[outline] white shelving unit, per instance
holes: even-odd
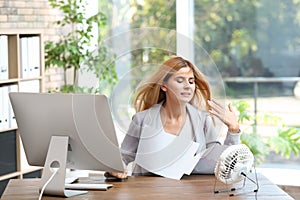
[[[0,181],[6,180],[12,178],[18,178],[22,179],[24,175],[41,169],[40,167],[29,166],[26,159],[22,146],[17,126],[15,122],[9,101],[8,93],[13,91],[16,92],[44,92],[44,55],[43,36],[42,31],[36,30],[11,29],[7,30],[0,30],[0,106],[0,118],[2,124],[0,126],[0,134],[16,134],[16,171],[8,172],[10,173],[0,175]],[[25,101],[23,106],[26,106]]]

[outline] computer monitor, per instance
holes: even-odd
[[[44,194],[63,196],[72,196],[82,193],[72,190],[65,190],[64,183],[65,185],[66,168],[120,172],[124,171],[124,166],[121,157],[120,150],[111,114],[107,97],[103,95],[91,94],[74,94],[52,93],[16,93],[9,94],[27,159],[30,165],[39,166],[44,166],[41,182],[41,186],[46,183],[53,173],[54,169],[58,170],[50,183],[46,187]]]

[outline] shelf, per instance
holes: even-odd
[[[4,80],[0,80],[0,85],[12,84],[16,83],[17,84],[19,80],[18,78],[14,78],[12,79]]]
[[[44,78],[41,76],[37,76],[39,77],[24,78],[16,78],[4,80],[0,80],[0,86],[3,85],[17,84],[21,81],[25,81],[36,80],[41,80]]]
[[[33,172],[38,171],[43,169],[43,167],[39,167],[31,166],[31,168],[28,168],[24,170],[20,171],[13,172],[5,175],[0,176],[0,181],[6,180],[9,179],[18,177],[18,178],[24,175],[25,174],[27,174]]]
[[[24,165],[24,161],[27,162],[23,148],[20,139],[14,115],[9,100],[8,94],[11,92],[43,92],[44,70],[44,51],[43,30],[35,29],[34,30],[28,29],[1,29],[0,32],[1,39],[0,52],[0,62],[1,66],[4,66],[5,73],[0,74],[0,134],[13,132],[15,135],[17,132],[15,146],[11,148],[16,150],[16,161],[13,161],[16,167],[12,170],[7,172],[0,176],[0,181],[12,178],[22,178],[24,174],[26,174],[43,169],[39,167]],[[24,101],[24,106],[27,104]]]
[[[32,35],[43,34],[43,29],[20,29],[22,30],[16,29],[2,29],[0,33],[0,35]]]
[[[33,166],[29,166],[31,167],[22,170],[21,173],[21,174],[25,175],[24,174],[32,173],[30,172],[38,171],[43,169],[43,167]]]
[[[5,132],[17,130],[17,128],[6,128],[8,129],[4,129],[0,130],[0,134]]]
[[[40,76],[38,77],[24,78],[20,78],[19,81],[25,81],[38,80],[42,80],[42,77]]]
[[[12,178],[19,177],[21,174],[22,173],[18,171],[16,172],[11,173],[4,175],[0,176],[0,181],[1,181]]]

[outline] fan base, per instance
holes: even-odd
[[[237,187],[228,188],[230,187],[228,186],[232,186],[234,185],[225,184],[227,188],[225,189],[220,190],[216,190],[217,181],[218,182],[220,182],[216,179],[215,178],[214,191],[215,194],[222,193],[228,193],[229,197],[234,196],[245,194],[243,193],[238,193],[238,192],[234,194],[235,193],[230,193],[230,192],[242,190],[245,186],[246,185],[246,181],[247,179],[249,180],[256,185],[256,189],[253,190],[253,192],[257,193],[259,188],[258,182],[257,181],[257,177],[256,177],[256,181],[253,180],[246,175],[245,174],[241,174],[246,177],[244,178],[242,186],[237,188]],[[236,182],[235,186],[237,184]],[[254,174],[256,175],[256,173]]]

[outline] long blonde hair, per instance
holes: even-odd
[[[196,88],[195,93],[193,97],[190,102],[193,105],[203,110],[208,110],[207,100],[210,100],[211,96],[211,93],[209,85],[205,77],[196,66],[195,66],[189,61],[178,56],[172,56],[161,65],[159,69],[146,80],[140,83],[138,87],[133,100],[133,104],[137,112],[145,110],[160,102],[165,100],[166,98],[165,92],[161,89],[161,85],[165,82],[175,73],[184,67],[189,67],[193,70],[195,81]]]

